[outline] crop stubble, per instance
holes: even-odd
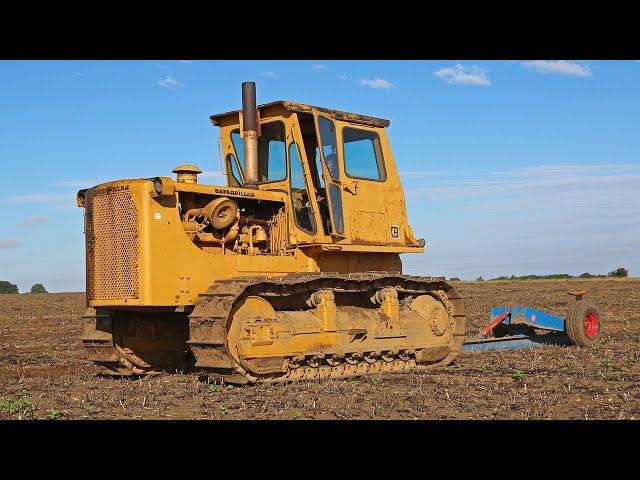
[[[569,289],[589,289],[588,297],[598,305],[605,317],[603,342],[598,348],[554,347],[508,352],[461,355],[454,365],[429,372],[378,376],[340,381],[328,380],[280,385],[262,385],[240,388],[214,384],[195,373],[164,375],[145,379],[121,380],[97,377],[93,366],[89,364],[79,341],[85,297],[83,293],[0,295],[0,418],[147,419],[209,419],[386,419],[487,419],[640,419],[640,369],[638,365],[640,332],[640,279],[557,280],[490,282],[461,282],[456,284],[466,303],[468,337],[472,337],[489,318],[491,306],[520,304],[532,306],[563,316],[571,299],[566,293]]]

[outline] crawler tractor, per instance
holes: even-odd
[[[321,378],[339,378],[388,372],[408,372],[451,363],[461,350],[465,331],[464,303],[454,288],[439,277],[402,275],[401,253],[422,253],[426,242],[415,237],[408,223],[403,191],[387,136],[388,120],[282,100],[257,106],[254,82],[242,84],[242,110],[210,116],[211,122],[220,129],[219,142],[227,185],[213,186],[197,181],[201,170],[190,164],[174,168],[175,177],[117,180],[79,191],[77,199],[85,214],[87,299],[82,340],[90,360],[108,375],[147,375],[159,372],[195,370],[232,383],[274,382]]]

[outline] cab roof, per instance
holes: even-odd
[[[312,114],[312,108],[328,116],[337,120],[345,121],[377,127],[387,127],[391,124],[389,120],[331,109],[324,108],[301,103],[283,100],[273,102],[257,106],[261,116],[267,117],[267,110],[273,110],[273,107],[280,107],[290,111],[301,113]],[[236,120],[241,110],[233,111],[211,115],[210,118],[214,125],[219,126],[222,122],[226,123],[230,120]]]

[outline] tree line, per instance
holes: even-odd
[[[0,294],[9,294],[13,293],[15,294],[19,293],[17,285],[13,284],[8,281],[0,280]],[[31,288],[30,293],[48,293],[45,287],[40,283],[35,283]]]
[[[577,276],[566,274],[529,275],[519,276],[512,275],[510,276],[501,276],[487,280],[489,281],[512,280],[528,280],[551,279],[591,278],[604,278],[608,277],[623,278],[628,277],[629,270],[623,267],[620,267],[607,273],[606,275],[602,274],[592,274],[588,272],[583,273]],[[462,281],[457,277],[450,277],[449,281]],[[484,281],[484,277],[480,276],[475,279],[477,281]]]

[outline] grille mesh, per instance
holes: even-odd
[[[86,212],[86,227],[89,298],[98,300],[103,299],[138,298],[138,218],[136,206],[129,191],[123,191],[115,193],[90,198]]]

